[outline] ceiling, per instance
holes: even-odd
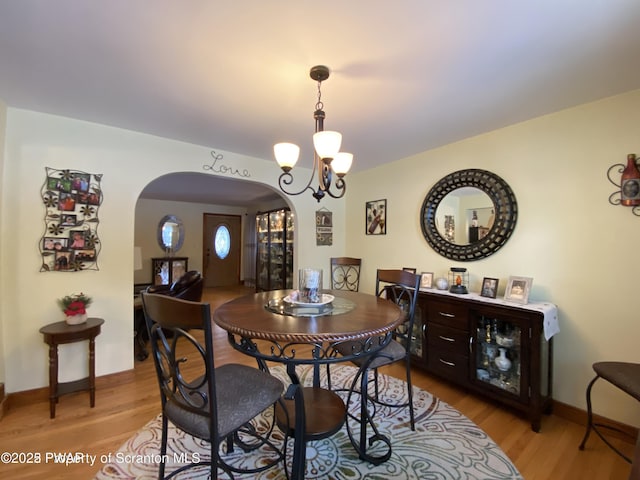
[[[107,1],[65,0],[0,0],[0,98],[10,106],[90,121],[271,160],[273,143],[289,140],[302,146],[300,165],[311,167],[313,116],[318,86],[307,76],[311,65],[328,65],[333,74],[321,87],[326,117],[325,128],[343,132],[343,150],[354,152],[354,171],[362,170],[488,131],[590,101],[640,88],[640,1],[634,0],[541,0],[526,2],[495,0],[447,2],[442,0],[326,0],[322,2],[271,0],[216,1],[212,0],[111,0]],[[174,178],[148,190],[175,199],[180,195],[209,203],[230,203],[230,197],[216,198],[217,188],[206,182],[199,193],[193,185]],[[261,187],[256,195],[274,193]]]

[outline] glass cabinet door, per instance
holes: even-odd
[[[528,397],[528,379],[526,374],[527,366],[522,367],[521,360],[529,357],[524,350],[527,348],[524,339],[524,334],[528,335],[529,329],[523,327],[522,323],[516,318],[485,315],[476,315],[475,320],[475,347],[472,353],[472,368],[471,373],[474,383],[484,384],[489,388],[495,388],[504,393],[524,398]]]
[[[423,357],[423,349],[424,339],[423,330],[424,332],[423,323],[423,314],[420,302],[416,303],[414,318],[413,330],[410,337],[410,348],[411,354],[417,357],[422,361]]]
[[[285,275],[286,280],[284,288],[288,289],[293,288],[293,252],[294,230],[293,214],[287,209],[285,223],[286,233],[284,250],[285,248],[285,257],[284,261]]]
[[[258,291],[264,290],[268,290],[268,272],[269,250],[269,234],[268,215],[264,214],[260,214],[256,216],[256,243],[257,247],[256,262],[256,287]]]
[[[257,214],[256,219],[257,248],[256,269],[256,291],[264,291],[288,288],[293,288],[293,238],[294,234],[293,223],[293,216],[288,209],[281,209]]]
[[[270,289],[278,288],[282,288],[284,275],[283,267],[284,255],[284,223],[285,219],[284,212],[282,210],[269,213],[270,235],[270,276],[269,280],[270,284]]]

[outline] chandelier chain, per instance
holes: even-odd
[[[318,82],[317,90],[318,88],[318,93],[317,97],[318,99],[315,108],[317,110],[323,110],[324,106],[323,107],[323,103],[321,100],[321,85],[322,81],[320,79]]]

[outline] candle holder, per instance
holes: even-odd
[[[449,274],[449,283],[450,287],[449,292],[456,294],[468,294],[468,290],[469,278],[468,273],[466,268],[456,267],[451,267]]]

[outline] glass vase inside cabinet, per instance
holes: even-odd
[[[292,288],[293,284],[293,243],[294,235],[292,213],[287,209],[280,209],[266,212],[258,213],[256,217],[257,250],[256,265],[256,291],[261,291]]]
[[[522,349],[527,347],[523,339],[523,328],[516,318],[498,318],[494,316],[478,315],[475,318],[475,332],[476,340],[472,360],[475,364],[471,372],[475,383],[486,384],[489,388],[493,387],[503,392],[520,397],[527,393],[528,388],[526,375],[523,376],[522,359],[527,358]]]

